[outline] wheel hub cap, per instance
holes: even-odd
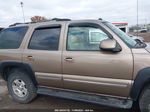
[[[13,81],[12,87],[15,94],[20,97],[25,97],[27,94],[27,90],[26,85],[24,81],[20,79],[17,79]]]

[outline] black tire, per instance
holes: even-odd
[[[139,103],[138,101],[134,101],[132,106],[131,111],[128,112],[140,112]]]
[[[7,82],[8,91],[12,98],[16,101],[20,103],[28,103],[32,101],[37,95],[37,89],[30,77],[29,78],[28,74],[23,71],[19,70],[13,70],[11,73],[10,71]],[[21,81],[20,80],[26,85],[24,86],[26,90],[26,94],[24,96],[20,97],[19,95],[15,94],[13,87],[14,81],[15,81],[17,80]]]
[[[150,112],[150,84],[146,86],[142,92],[139,98],[139,105],[141,112]]]

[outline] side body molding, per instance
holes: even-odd
[[[131,94],[130,92],[130,96],[135,102],[137,100],[142,90],[143,88],[144,90],[144,86],[150,82],[150,67],[146,68],[145,68],[139,71],[134,81],[134,83],[132,87]]]
[[[31,77],[31,78],[36,86],[37,84],[37,82],[35,77],[35,73],[31,66],[28,64],[20,61],[16,61],[8,60],[6,61],[0,61],[0,73],[1,77],[5,80],[7,80],[7,75],[6,77],[5,70],[8,68],[15,68],[16,67],[23,70],[28,73],[29,77]]]

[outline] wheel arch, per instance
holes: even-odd
[[[150,83],[150,67],[146,68],[145,68],[139,71],[135,79],[131,90],[130,97],[135,101],[137,101],[140,95],[140,94],[146,85]]]
[[[23,62],[18,61],[14,61],[9,60],[5,61],[1,61],[0,64],[0,74],[3,79],[7,81],[8,76],[8,72],[12,70],[13,69],[20,69],[27,73],[28,75],[32,80],[35,85],[37,85],[37,82],[35,77],[35,73],[32,67],[28,64]]]

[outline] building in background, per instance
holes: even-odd
[[[130,32],[129,31],[128,23],[111,23],[113,24],[126,33]]]

